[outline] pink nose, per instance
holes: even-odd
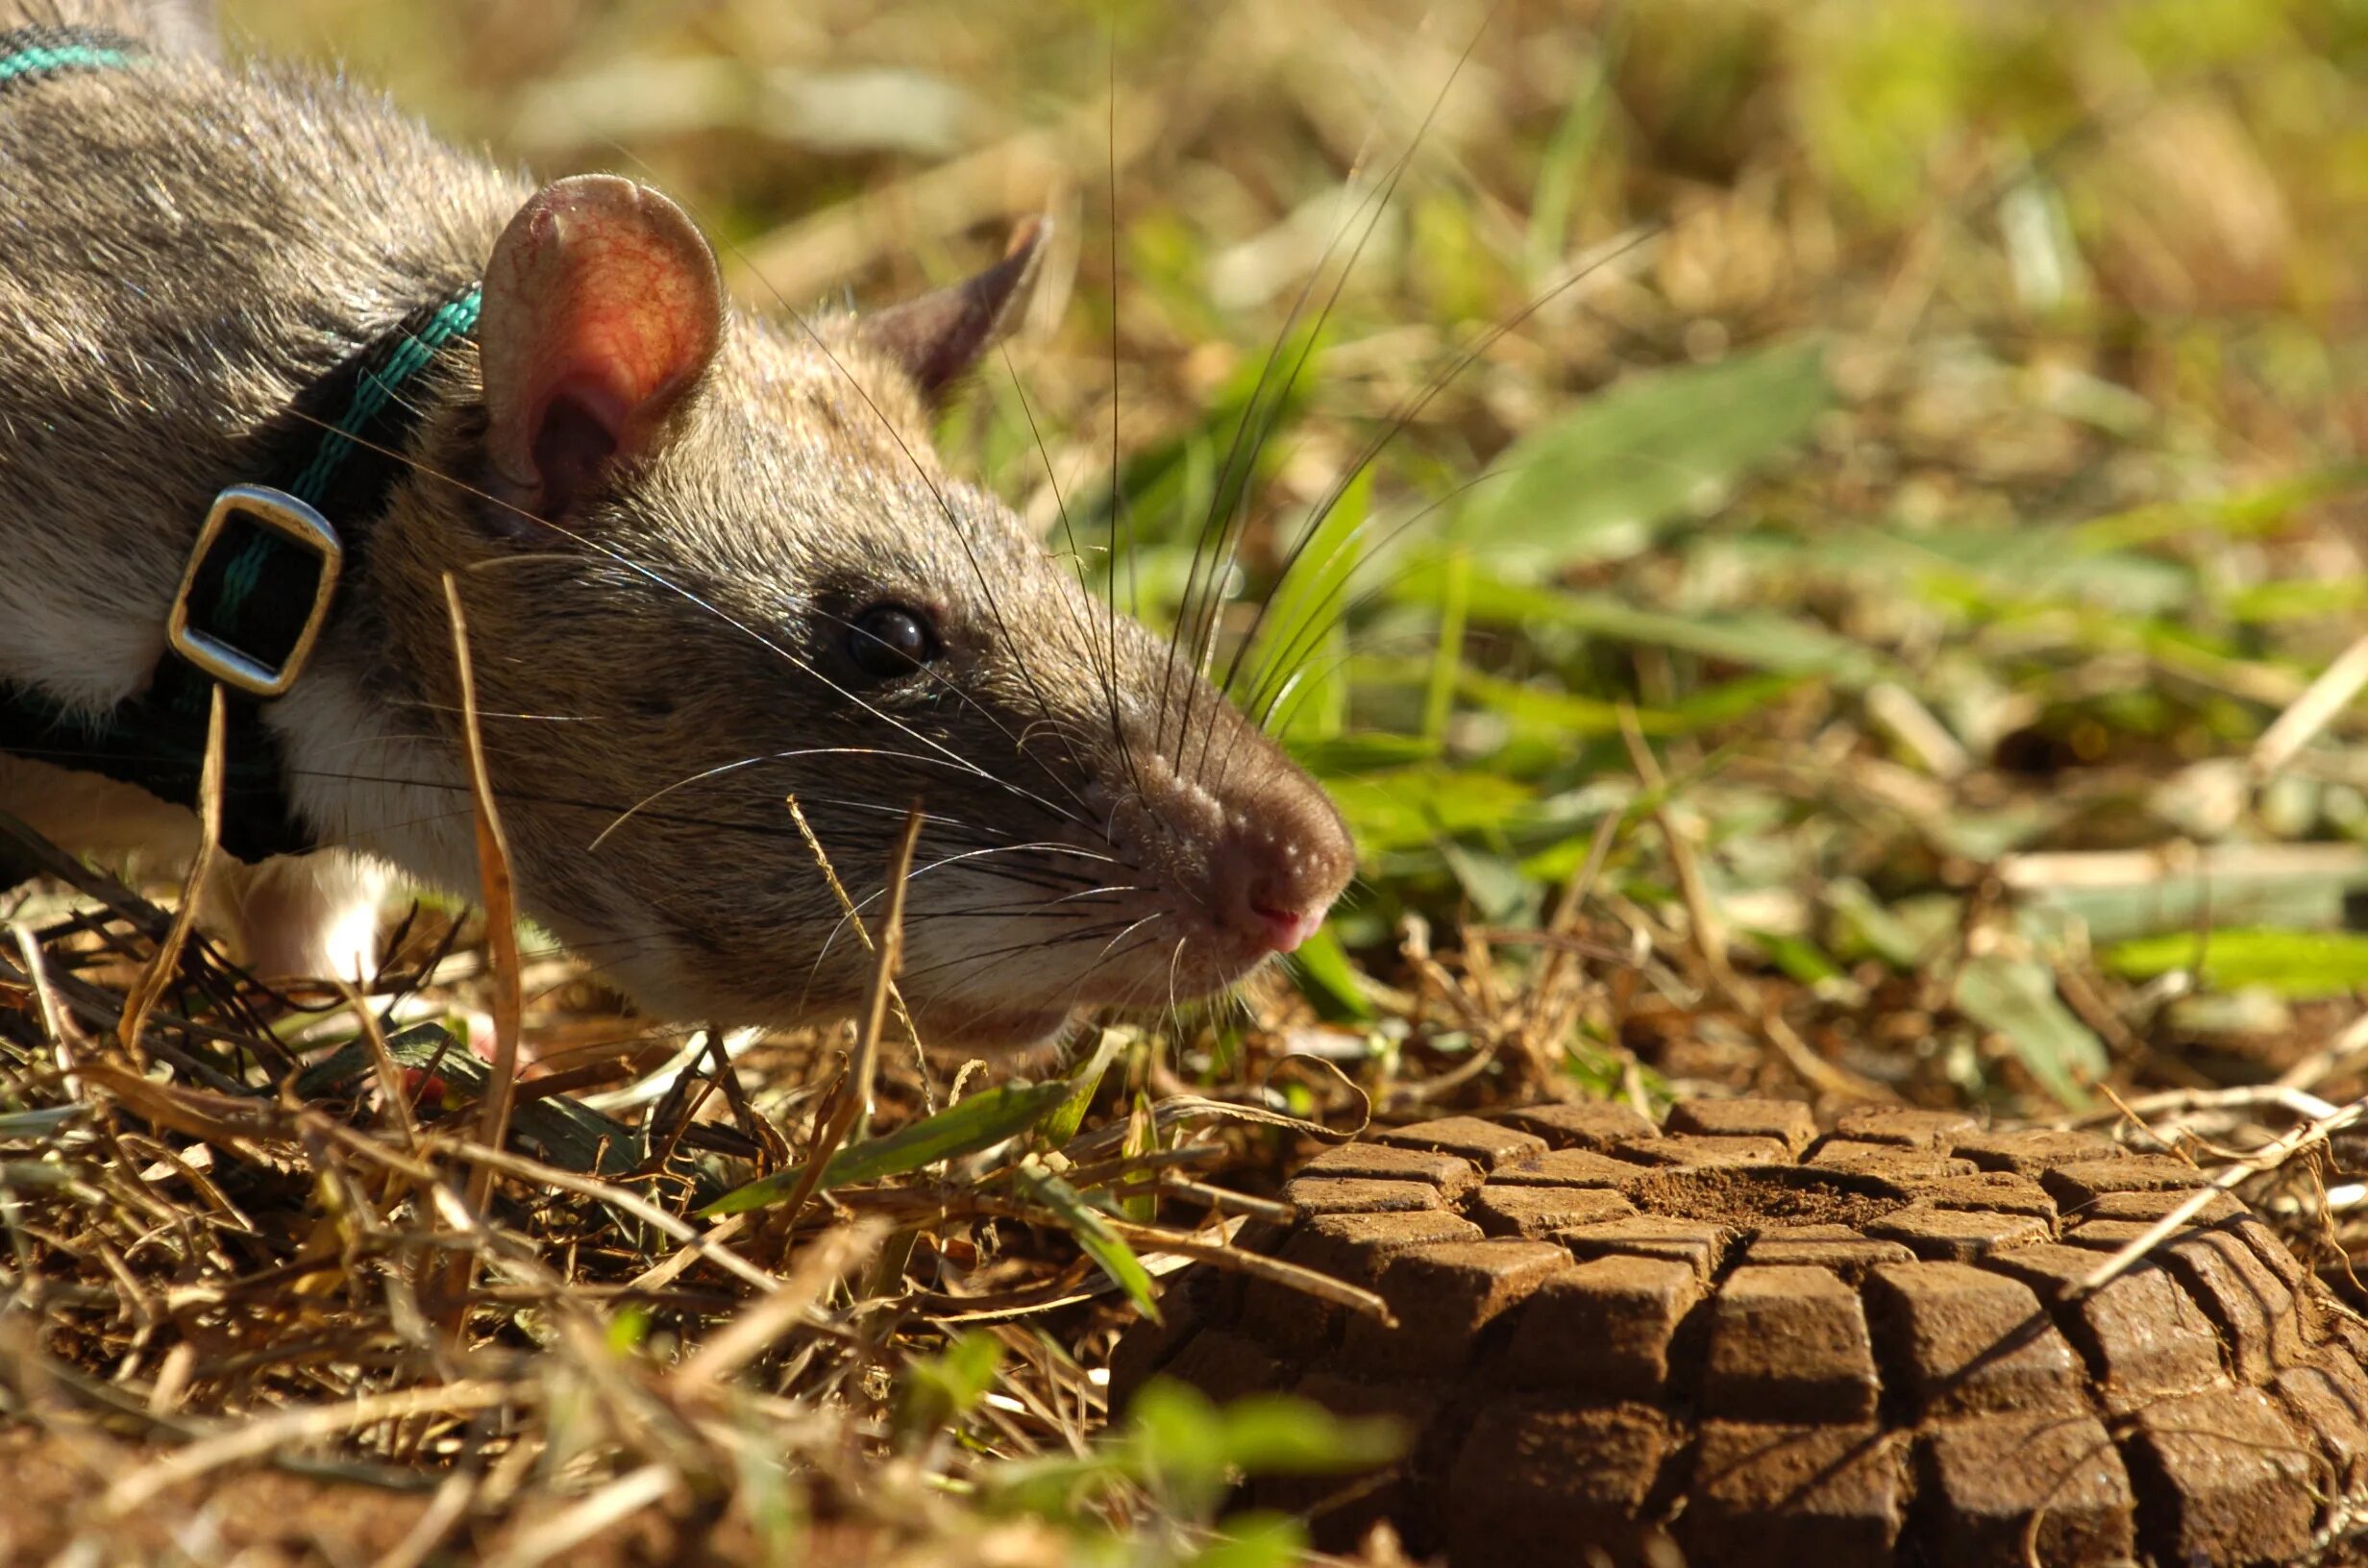
[[[1213,858],[1212,907],[1246,958],[1295,951],[1316,933],[1354,870],[1353,847],[1336,811],[1323,796],[1295,772],[1268,779],[1253,808],[1241,812]]]
[[[1295,951],[1322,926],[1325,912],[1320,909],[1276,907],[1261,903],[1253,905],[1251,915],[1261,925],[1264,943],[1274,953],[1284,954]]]

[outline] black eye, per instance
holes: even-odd
[[[867,674],[882,679],[900,677],[941,656],[943,649],[926,615],[898,604],[880,604],[865,609],[852,622],[849,635],[849,653],[857,667]]]

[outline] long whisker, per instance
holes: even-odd
[[[956,766],[941,758],[879,747],[802,747],[737,760],[687,775],[653,792],[618,815],[586,845],[588,850],[597,851],[611,835],[647,807],[678,790],[752,767],[810,757],[857,755],[894,758],[925,766]],[[1013,792],[1045,808],[1058,819],[1073,820],[1068,814],[1028,791],[1007,785]]]
[[[1486,331],[1395,410],[1383,430],[1364,447],[1347,469],[1329,485],[1311,514],[1309,523],[1286,555],[1274,580],[1277,589],[1302,562],[1310,546],[1321,533],[1321,524],[1339,504],[1358,477],[1457,379],[1504,335],[1516,330],[1552,301],[1592,274],[1664,232],[1666,224],[1657,221],[1635,230],[1524,303],[1518,309]],[[1230,693],[1242,665],[1280,593],[1271,590],[1254,613],[1250,626],[1236,649],[1219,689]]]
[[[1104,660],[1094,644],[1091,608],[1093,597],[1068,504],[1064,498],[1032,406],[1005,352],[1002,357],[1051,490],[1084,602],[1078,616],[1083,636],[1081,640],[1088,661],[1101,676],[1114,747],[1131,771],[1134,763],[1122,732],[1114,642],[1111,659]],[[1113,416],[1115,429],[1116,408],[1114,396]]]
[[[385,447],[348,434],[347,440],[385,456],[423,477],[454,488],[567,538],[664,591],[673,593],[749,639],[865,713],[950,759],[974,776],[1001,782],[997,776],[835,681],[774,639],[658,572],[585,532],[536,515],[498,496]],[[329,422],[308,414],[303,417],[326,429]]]
[[[1062,853],[1106,864],[1119,864],[1113,857],[1068,845],[1042,843],[995,845],[945,856],[911,870],[903,881],[908,887],[925,875],[953,865],[1017,852]],[[809,972],[808,988],[839,937],[861,913],[887,894],[884,887],[863,896],[842,913],[819,949]],[[1003,870],[998,876],[1012,880],[1026,880]],[[1051,874],[1040,868],[1039,874]]]
[[[1279,692],[1270,698],[1262,696],[1278,678],[1286,689],[1299,685],[1304,664],[1319,641],[1350,613],[1383,590],[1378,586],[1365,590],[1344,604],[1340,600],[1353,576],[1353,570],[1332,584],[1311,608],[1305,620],[1280,650],[1266,663],[1241,704],[1260,728],[1273,734],[1282,730],[1269,722],[1282,698]],[[1473,489],[1507,476],[1508,470],[1491,470],[1459,483],[1440,497],[1394,522],[1372,546],[1376,554],[1422,522],[1455,502]],[[1348,531],[1318,565],[1324,565],[1354,548],[1378,519],[1369,515]],[[1229,774],[1233,747],[1229,747],[1217,775],[1220,788]]]
[[[930,496],[947,527],[965,555],[1006,646],[1015,646],[1003,619],[999,600],[970,539],[928,465],[923,462],[897,424],[878,404],[868,387],[851,373],[822,332],[767,280],[759,269],[749,267],[776,303],[857,396]],[[1040,711],[1048,717],[1051,709],[1025,660],[1022,660],[1021,674],[1034,696]],[[650,174],[648,163],[619,145],[617,150]],[[744,262],[751,260],[740,247],[727,240],[725,248]],[[974,702],[978,711],[1000,730],[1000,722]],[[1073,752],[1072,763],[1083,772]],[[1063,784],[1075,800],[1075,791]]]
[[[1270,420],[1288,402],[1314,352],[1318,338],[1338,305],[1347,282],[1442,109],[1492,21],[1497,8],[1492,6],[1468,39],[1372,204],[1372,212],[1349,256],[1339,271],[1311,331],[1307,335],[1284,383],[1270,407]],[[1209,576],[1213,586],[1230,576],[1246,527],[1229,527],[1221,520],[1220,542],[1225,542],[1223,562]],[[1193,665],[1196,674],[1205,670],[1213,658],[1218,618],[1213,601],[1204,626],[1196,629]],[[1196,778],[1206,765],[1208,747],[1218,726],[1208,724],[1201,746],[1200,767],[1186,769],[1181,743],[1178,747],[1178,769]],[[1181,735],[1190,736],[1192,709],[1197,694],[1197,686],[1187,686]],[[1269,430],[1261,430],[1258,445],[1262,447]],[[1253,447],[1250,460],[1255,463],[1257,447]]]
[[[1098,926],[1087,927],[1056,937],[1048,941],[1037,940],[965,953],[932,964],[907,969],[903,977],[909,980],[942,974],[947,970],[966,967],[982,967],[996,960],[1018,954],[1041,955],[1053,948],[1079,943],[1098,938],[1116,922],[1106,922]],[[1102,956],[1108,956],[1107,943]],[[943,991],[930,994],[945,994]]]
[[[1117,690],[1118,648],[1117,571],[1122,530],[1127,517],[1121,460],[1122,415],[1120,359],[1120,334],[1123,311],[1119,260],[1120,235],[1116,132],[1118,106],[1115,30],[1105,29],[1107,132],[1108,288],[1110,297],[1109,379],[1111,457],[1111,504],[1109,527],[1110,569],[1107,595],[1108,667],[1111,672],[1110,719],[1116,747],[1139,800],[1147,797],[1131,750],[1123,742]],[[1125,551],[1130,585],[1130,613],[1140,615],[1140,588],[1133,550]]]

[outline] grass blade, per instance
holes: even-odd
[[[1020,1192],[1054,1211],[1078,1244],[1128,1296],[1134,1305],[1151,1321],[1161,1321],[1149,1275],[1127,1243],[1109,1228],[1101,1213],[1066,1181],[1031,1162],[1015,1172]]]
[[[1064,1080],[1041,1084],[1005,1086],[973,1095],[956,1106],[888,1135],[845,1147],[828,1161],[816,1190],[826,1190],[913,1171],[932,1164],[985,1148],[1031,1129],[1073,1092],[1073,1086]],[[702,1217],[721,1217],[784,1202],[795,1192],[805,1168],[802,1164],[741,1187],[698,1212]]]

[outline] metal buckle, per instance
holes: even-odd
[[[313,506],[284,491],[260,485],[234,485],[220,492],[210,508],[170,609],[167,625],[168,643],[183,658],[222,683],[261,698],[278,698],[292,686],[309,656],[326,620],[342,564],[342,545],[333,527]],[[242,515],[316,555],[320,564],[312,604],[295,644],[276,668],[191,625],[189,601],[206,559],[234,515]]]

